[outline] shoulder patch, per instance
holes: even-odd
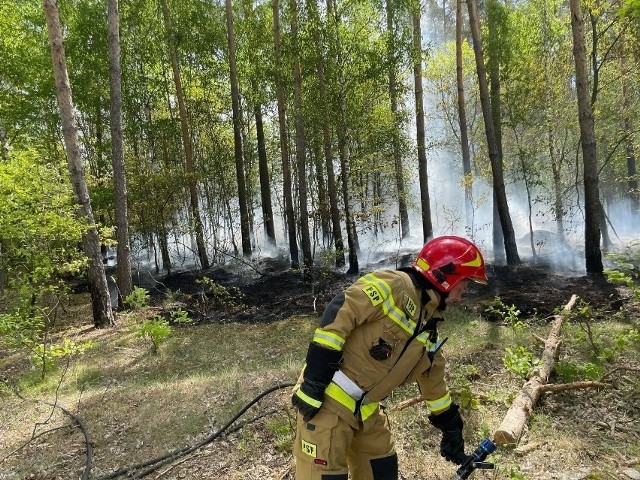
[[[415,318],[417,313],[418,309],[416,304],[411,297],[406,294],[405,295],[404,310],[411,318]]]
[[[375,285],[369,284],[362,288],[362,290],[369,298],[373,306],[376,306],[383,302],[383,296]]]

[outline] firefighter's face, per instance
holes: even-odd
[[[445,300],[445,304],[449,304],[457,302],[461,300],[463,294],[469,283],[469,279],[463,279],[456,284],[451,290]]]

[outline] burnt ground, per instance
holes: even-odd
[[[305,276],[298,272],[261,265],[257,268],[241,271],[230,267],[218,267],[205,271],[185,271],[166,276],[155,282],[155,298],[160,299],[164,291],[179,291],[183,307],[197,323],[214,322],[269,322],[295,315],[320,315],[324,307],[332,297],[357,279],[360,275],[350,275],[333,271],[324,271],[313,277]],[[488,285],[470,284],[463,301],[464,305],[492,320],[491,315],[484,311],[498,296],[504,305],[517,307],[522,318],[535,317],[544,318],[554,314],[567,303],[574,293],[598,311],[611,312],[619,310],[625,302],[625,295],[617,286],[607,282],[605,276],[585,275],[572,275],[560,273],[545,265],[522,264],[516,267],[488,265]],[[214,291],[200,282],[204,276],[224,288]]]

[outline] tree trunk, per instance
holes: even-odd
[[[123,308],[122,299],[130,295],[133,289],[131,270],[131,259],[129,237],[126,174],[123,147],[121,78],[118,0],[108,0],[108,36],[109,58],[109,74],[111,97],[111,105],[110,120],[112,160],[114,188],[114,201],[117,247],[117,279],[119,308]]]
[[[421,207],[423,238],[425,243],[433,237],[433,229],[431,217],[426,153],[425,136],[424,103],[423,96],[422,73],[422,62],[421,9],[419,2],[412,13],[413,29],[413,63],[414,85],[416,116],[416,137],[418,154],[419,180],[421,195]]]
[[[190,197],[190,202],[191,214],[193,218],[198,254],[202,269],[209,269],[209,264],[204,237],[203,226],[199,209],[199,204],[193,159],[193,151],[185,101],[185,97],[182,85],[180,69],[177,52],[173,39],[172,25],[167,0],[160,0],[172,69],[176,91],[176,95],[178,103],[181,128],[182,139],[185,157],[185,166],[188,180],[187,180]]]
[[[304,123],[304,115],[302,101],[302,81],[300,63],[300,54],[298,48],[298,15],[297,0],[289,0],[289,4],[291,19],[291,33],[294,50],[293,68],[294,84],[294,89],[296,152],[299,210],[299,220],[303,258],[303,263],[307,271],[311,270],[313,266],[309,228],[307,187],[306,164],[306,137]]]
[[[517,444],[526,426],[536,404],[542,392],[542,387],[546,384],[555,364],[556,353],[560,340],[560,333],[563,322],[577,301],[577,296],[573,295],[560,314],[555,316],[550,332],[545,342],[545,346],[540,363],[536,368],[532,376],[524,385],[519,396],[512,403],[500,426],[494,434],[494,441],[500,445],[510,445]]]
[[[462,0],[456,0],[456,73],[457,93],[458,117],[460,132],[460,143],[461,147],[465,194],[465,213],[467,232],[469,236],[473,238],[474,234],[473,215],[473,180],[471,170],[471,161],[468,134],[468,130],[466,114],[464,89],[463,74],[462,47]]]
[[[400,141],[400,126],[398,116],[398,84],[397,77],[398,73],[396,45],[395,21],[395,9],[392,3],[394,0],[386,0],[387,27],[388,41],[387,49],[388,63],[388,76],[389,92],[391,111],[394,122],[394,128],[392,136],[392,153],[394,162],[399,209],[400,229],[400,235],[402,239],[410,237],[410,228],[407,201],[408,196],[406,190],[404,176],[404,169]]]
[[[335,178],[332,147],[331,130],[331,123],[329,117],[330,102],[328,98],[326,84],[324,59],[320,55],[317,66],[317,72],[320,98],[322,103],[322,127],[323,149],[327,179],[327,187],[328,191],[333,240],[335,248],[335,266],[339,268],[345,266],[344,247],[340,219],[340,213],[338,199],[338,189]],[[315,21],[319,22],[318,10],[316,0],[310,0],[309,5],[309,9]],[[322,39],[318,38],[318,45]]]
[[[345,82],[341,80],[344,72],[340,69],[336,75],[339,90],[337,94],[338,99],[338,151],[340,160],[341,172],[341,181],[347,237],[349,266],[347,272],[349,274],[359,274],[358,249],[358,240],[355,222],[351,211],[350,200],[350,190],[349,186],[351,181],[349,162],[348,128],[346,123],[345,88]],[[332,22],[330,27],[334,34],[338,35],[340,20],[339,13],[337,12],[335,3],[331,0],[327,0],[327,8],[328,16],[332,17]],[[339,48],[337,52],[337,63],[339,70],[343,64]]]
[[[313,125],[312,140],[313,144],[312,153],[315,172],[312,176],[316,182],[317,200],[316,217],[320,219],[320,225],[322,241],[322,246],[331,246],[332,240],[330,234],[331,230],[330,223],[330,217],[329,202],[325,178],[326,169],[324,163],[322,148],[322,140],[320,132],[318,130],[319,125]],[[315,200],[312,194],[312,202]],[[312,206],[312,211],[315,209]]]
[[[590,95],[585,43],[584,34],[584,22],[580,0],[570,0],[571,22],[573,37],[573,51],[576,73],[576,89],[583,161],[583,171],[585,198],[585,256],[587,273],[603,273],[603,268],[600,241],[601,234],[599,224],[602,209],[599,198],[598,183],[598,170],[596,152],[596,141],[593,112]]]
[[[562,199],[561,168],[561,158],[557,158],[554,147],[554,138],[553,127],[549,125],[548,130],[549,155],[550,155],[553,178],[554,206],[554,214],[556,222],[556,231],[560,242],[564,244],[565,243],[564,222],[564,211]]]
[[[71,91],[68,75],[65,53],[62,38],[62,33],[57,6],[55,0],[43,0],[43,4],[51,50],[51,55],[57,98],[60,114],[70,176],[76,198],[80,208],[79,213],[81,219],[87,223],[87,229],[83,239],[84,251],[89,260],[89,275],[94,326],[98,329],[114,325],[114,320],[109,291],[100,249],[100,241],[85,180]]]
[[[274,37],[274,55],[276,82],[276,91],[278,110],[280,145],[283,175],[283,188],[285,215],[289,242],[289,246],[291,262],[291,268],[295,269],[299,268],[299,254],[297,242],[296,227],[293,204],[292,187],[288,144],[287,140],[286,107],[282,74],[280,44],[279,0],[273,0],[273,13],[274,23],[273,27]]]
[[[241,239],[242,249],[244,257],[250,257],[252,252],[251,243],[250,226],[244,165],[242,142],[242,117],[239,86],[236,63],[236,57],[235,38],[233,26],[233,12],[231,0],[225,0],[225,10],[231,87],[232,107],[234,139],[234,155],[238,188],[238,200],[240,211]]]
[[[266,239],[267,244],[274,247],[276,246],[276,240],[273,213],[271,196],[270,179],[263,123],[261,105],[256,104],[254,108],[254,113],[256,125],[256,134],[257,140],[260,186],[262,210]]]
[[[621,56],[621,73],[622,91],[624,115],[624,130],[626,138],[625,146],[628,186],[628,195],[630,206],[632,222],[636,223],[640,217],[640,192],[638,188],[638,182],[633,137],[632,111],[631,107],[629,87],[627,77],[629,74],[627,67],[627,59],[626,53]]]
[[[520,263],[514,231],[509,211],[504,180],[502,159],[496,137],[492,115],[492,111],[483,56],[482,45],[478,20],[477,9],[475,0],[468,0],[469,20],[473,38],[473,43],[483,117],[492,171],[494,193],[501,224],[507,261],[508,265],[515,265]]]

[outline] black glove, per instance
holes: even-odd
[[[463,464],[468,458],[464,451],[464,442],[462,432],[462,430],[455,430],[451,431],[443,431],[440,449],[441,456],[453,463],[459,465]]]
[[[324,390],[328,386],[305,380],[301,385],[299,389],[295,391],[292,397],[292,403],[299,411],[303,416],[305,422],[309,421],[317,414],[324,399]]]
[[[342,352],[337,350],[326,348],[312,342],[309,347],[306,359],[306,365],[303,374],[304,380],[299,389],[295,391],[292,397],[292,403],[300,411],[305,421],[311,420],[318,412],[324,399],[324,391],[330,383],[336,370],[338,369],[342,358]]]
[[[464,452],[464,441],[462,433],[464,424],[459,412],[459,406],[453,403],[448,410],[437,415],[430,415],[428,418],[432,425],[442,431],[442,438],[440,446],[440,454],[447,460],[458,465],[462,464],[469,458]]]

